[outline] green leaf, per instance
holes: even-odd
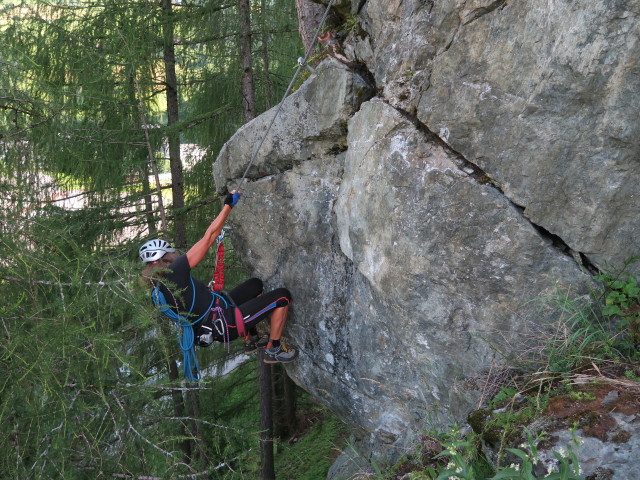
[[[606,316],[621,315],[622,313],[621,309],[616,305],[606,305],[602,310],[602,314]]]
[[[525,462],[530,462],[530,460],[528,454],[519,449],[507,448],[506,450],[512,453],[517,456]]]
[[[504,470],[502,470],[499,472],[494,476],[489,479],[491,480],[515,479],[519,479],[522,478],[521,474],[522,473],[512,468],[508,468]]]

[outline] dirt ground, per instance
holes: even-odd
[[[574,426],[582,430],[584,436],[597,438],[604,442],[625,443],[629,438],[630,434],[619,429],[615,420],[610,414],[615,412],[630,415],[640,415],[640,389],[629,382],[617,382],[608,380],[576,384],[571,393],[552,397],[542,415],[547,418],[549,423],[545,427],[546,431],[552,435],[554,431],[570,428]]]

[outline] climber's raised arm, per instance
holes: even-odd
[[[225,199],[224,205],[221,211],[212,222],[201,239],[192,246],[186,253],[187,259],[190,267],[193,268],[200,263],[207,253],[211,246],[215,243],[216,239],[220,234],[228,216],[231,210],[235,205],[239,199],[240,193],[233,191]]]

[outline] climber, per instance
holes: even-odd
[[[285,288],[279,288],[264,294],[262,280],[255,278],[249,279],[229,292],[215,292],[202,282],[191,276],[191,270],[201,262],[218,237],[231,210],[239,200],[241,193],[233,191],[225,199],[223,208],[207,229],[203,237],[184,254],[179,254],[167,241],[156,239],[147,242],[139,248],[140,259],[147,264],[142,273],[143,279],[161,293],[168,306],[167,312],[193,323],[195,344],[202,347],[209,346],[213,341],[226,342],[244,335],[246,353],[252,353],[264,347],[264,363],[288,363],[298,356],[297,350],[286,347],[280,338],[286,323],[288,307],[291,302],[291,293]],[[271,315],[269,338],[260,339],[256,328],[257,324]]]

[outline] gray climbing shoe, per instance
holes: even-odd
[[[277,363],[288,363],[294,360],[298,355],[298,351],[295,349],[290,349],[286,347],[282,342],[278,347],[267,347],[264,351],[264,363],[272,364]]]
[[[251,354],[261,349],[265,349],[268,343],[268,336],[261,337],[257,336],[250,336],[245,339],[244,344],[244,354]]]

